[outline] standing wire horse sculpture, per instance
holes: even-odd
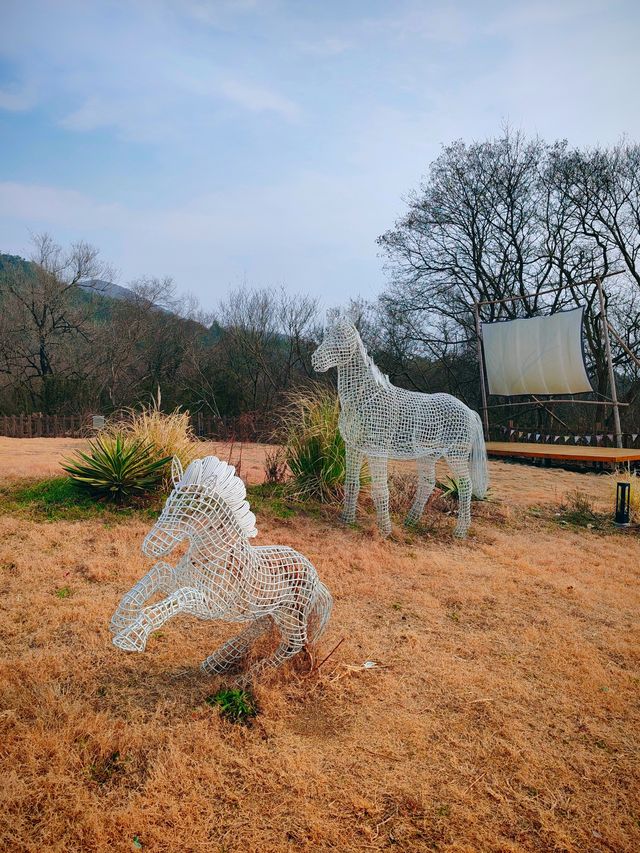
[[[257,534],[255,517],[245,499],[247,490],[233,467],[213,456],[192,461],[184,472],[177,458],[173,459],[172,472],[174,487],[159,518],[144,540],[141,551],[149,557],[164,558],[183,540],[189,540],[189,549],[174,567],[161,560],[123,596],[111,620],[114,645],[126,651],[144,652],[149,635],[174,616],[184,612],[205,620],[216,619],[249,624],[244,630],[214,651],[201,665],[205,673],[218,675],[238,666],[254,641],[274,624],[281,634],[281,643],[271,657],[258,661],[245,676],[246,680],[280,664],[317,640],[327,624],[332,608],[332,598],[313,566],[303,555],[285,546],[252,546],[248,540]],[[157,592],[166,597],[154,604],[146,604]]]
[[[346,457],[345,494],[342,520],[348,523],[354,522],[360,483],[360,473],[365,456],[368,464],[379,528],[385,536],[391,532],[387,468],[389,459],[416,459],[418,472],[416,497],[404,523],[414,524],[419,521],[435,485],[435,463],[444,456],[458,482],[459,510],[455,535],[462,538],[467,534],[471,518],[471,496],[484,497],[488,486],[488,465],[482,423],[479,415],[453,396],[444,393],[430,394],[410,391],[392,385],[367,353],[356,327],[345,315],[335,311],[328,314],[328,327],[322,343],[312,355],[312,366],[320,373],[337,366],[340,407],[339,429],[345,443]]]

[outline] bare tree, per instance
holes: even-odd
[[[382,300],[383,314],[398,321],[401,334],[395,333],[393,344],[402,343],[402,358],[421,356],[440,362],[453,384],[462,373],[460,358],[472,358],[470,347],[474,338],[472,303],[479,301],[494,302],[483,307],[484,321],[532,316],[580,304],[586,306],[585,333],[598,391],[603,395],[607,388],[607,373],[596,288],[579,284],[596,273],[607,275],[621,258],[633,280],[640,243],[638,236],[640,197],[638,190],[640,154],[637,146],[587,152],[569,151],[564,141],[549,145],[538,139],[528,141],[507,129],[500,139],[469,145],[459,141],[445,148],[418,190],[408,198],[409,210],[392,229],[379,238],[391,276],[391,285]],[[633,350],[637,345],[637,311],[629,299],[629,280],[606,281],[611,311],[620,321]],[[473,398],[475,382],[466,393],[459,386],[456,392]],[[624,351],[618,346],[615,359],[623,364]],[[512,296],[522,297],[517,301],[497,302]],[[551,294],[546,291],[562,285],[564,289]]]
[[[16,264],[2,269],[2,307],[4,314],[3,369],[25,393],[31,407],[47,411],[53,411],[66,382],[82,379],[83,374],[82,363],[74,363],[70,351],[71,343],[88,341],[92,313],[77,284],[85,280],[98,279],[110,275],[110,268],[100,259],[98,250],[83,242],[74,243],[65,251],[46,233],[32,237],[34,249],[30,264]]]
[[[281,394],[296,382],[311,377],[310,358],[314,327],[318,312],[317,300],[304,296],[288,294],[285,290],[240,288],[236,290],[221,304],[218,315],[220,334],[219,356],[231,381],[235,384],[243,408],[256,412],[271,413]]]

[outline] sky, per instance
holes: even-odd
[[[326,305],[343,303],[350,297],[374,298],[384,287],[386,278],[376,239],[404,213],[407,194],[418,185],[443,145],[460,138],[468,142],[498,136],[505,123],[528,134],[582,146],[640,139],[640,4],[635,0],[533,0],[440,2],[401,0],[0,0],[0,251],[28,256],[30,234],[46,231],[64,246],[81,239],[93,244],[117,271],[115,280],[123,285],[143,276],[173,276],[179,292],[195,294],[208,311],[237,286],[277,287],[318,297]]]

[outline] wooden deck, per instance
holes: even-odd
[[[486,442],[487,451],[490,456],[541,458],[553,460],[596,462],[614,464],[633,461],[640,461],[640,449],[628,448],[623,448],[559,445],[532,443],[506,442]]]

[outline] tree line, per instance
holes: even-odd
[[[528,317],[585,304],[585,335],[588,365],[598,399],[608,396],[608,378],[597,292],[592,280],[596,274],[604,277],[608,317],[621,338],[611,340],[621,399],[629,404],[622,417],[629,432],[639,420],[640,369],[629,353],[640,355],[640,146],[624,142],[609,148],[573,149],[565,142],[546,143],[506,129],[497,139],[474,143],[456,142],[444,147],[416,190],[408,196],[406,212],[378,241],[390,282],[379,299],[354,301],[350,307],[370,352],[395,383],[418,391],[449,391],[477,409],[480,405],[473,304],[483,299],[483,321]],[[35,236],[31,261],[4,255],[0,263],[0,413],[111,411],[147,402],[161,390],[163,407],[181,406],[227,419],[248,418],[257,437],[269,434],[286,393],[315,379],[309,357],[322,336],[322,311],[318,300],[279,289],[239,287],[207,314],[192,297],[179,296],[171,279],[145,278],[130,283],[127,298],[113,299],[106,284],[113,275],[95,248],[81,242],[63,250],[49,235]],[[522,425],[543,428],[559,422],[572,429],[610,425],[610,414],[594,406],[499,410],[495,423],[517,416]],[[522,299],[497,303],[514,295]]]

